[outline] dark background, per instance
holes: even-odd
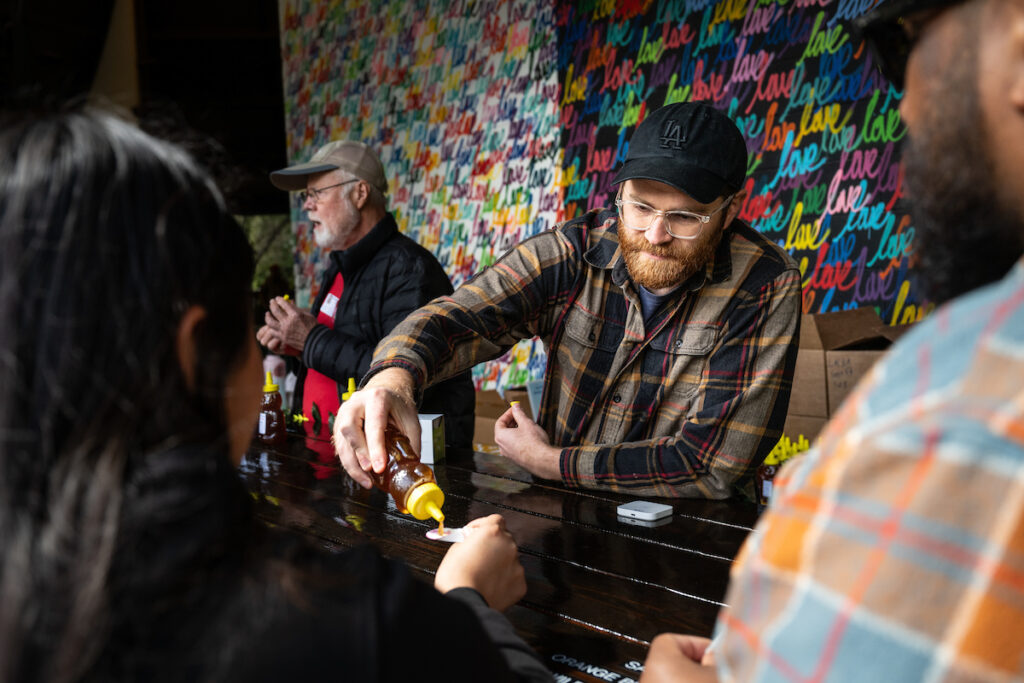
[[[273,188],[266,177],[270,171],[287,165],[277,7],[277,0],[134,0],[135,32],[140,103],[133,112],[144,129],[187,146],[216,176],[235,214],[279,214],[288,212],[287,195]],[[103,50],[114,4],[113,0],[0,0],[0,89],[4,106],[37,98],[57,102],[89,93]]]

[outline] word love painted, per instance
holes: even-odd
[[[457,287],[517,243],[564,220],[564,193],[559,102],[571,100],[571,88],[563,95],[559,79],[553,6],[522,0],[454,0],[440,4],[421,0],[384,0],[370,4],[357,0],[286,0],[283,4],[283,49],[289,158],[305,161],[317,147],[333,139],[359,139],[374,147],[384,163],[390,186],[389,208],[402,231],[433,252]],[[541,375],[544,365],[543,346],[529,342],[517,346],[503,358],[476,368],[473,375],[481,388],[500,388],[522,384]],[[296,261],[299,289],[309,300],[324,264],[296,204],[293,216],[301,247]]]
[[[849,21],[878,3],[874,0],[654,0],[640,3],[617,3],[611,10],[600,3],[558,2],[554,17],[558,35],[557,65],[562,86],[559,119],[562,128],[563,174],[567,217],[612,202],[617,188],[610,183],[627,153],[632,130],[652,111],[668,103],[703,100],[724,111],[738,126],[748,146],[748,178],[742,189],[740,217],[788,251],[804,271],[804,309],[810,313],[873,306],[886,321],[900,321],[930,309],[911,266],[915,249],[913,221],[904,205],[899,143],[906,133],[899,111],[900,93],[883,81],[864,46],[849,30]]]

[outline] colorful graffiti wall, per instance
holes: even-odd
[[[289,159],[305,160],[323,143],[336,139],[360,139],[374,146],[386,166],[390,190],[389,205],[402,231],[435,253],[456,286],[527,236],[554,226],[565,217],[558,119],[559,113],[554,8],[539,8],[533,0],[429,2],[425,0],[391,2],[287,0],[282,3],[282,39]],[[502,359],[475,368],[474,377],[482,387],[518,386],[543,372],[544,354],[539,341],[521,343]],[[296,277],[298,299],[307,305],[314,293],[324,257],[318,250],[296,200],[293,211],[297,236]]]
[[[914,227],[901,201],[902,174],[897,145],[905,133],[898,109],[900,96],[877,73],[863,45],[850,33],[849,20],[871,8],[878,0],[585,0],[542,3],[517,0],[457,0],[443,4],[419,1],[281,0],[282,47],[290,159],[303,160],[328,139],[351,138],[373,143],[384,159],[392,189],[390,204],[402,230],[435,253],[457,286],[523,238],[590,208],[610,203],[615,191],[609,181],[625,155],[632,129],[650,111],[672,101],[705,100],[729,114],[743,131],[751,157],[741,217],[786,248],[800,263],[804,279],[804,311],[815,313],[869,305],[889,324],[914,321],[930,310],[909,268],[914,252]],[[544,354],[538,342],[520,344],[506,358],[477,367],[475,377],[483,388],[519,385],[543,372]],[[314,291],[322,261],[296,203],[293,217],[300,247],[296,257],[297,291],[305,302]]]
[[[900,201],[902,176],[897,147],[905,132],[898,109],[900,95],[880,77],[862,43],[850,34],[849,20],[871,8],[875,1],[652,0],[645,2],[562,2],[556,11],[559,68],[563,86],[561,102],[568,215],[608,202],[615,192],[609,181],[625,155],[631,130],[651,110],[671,102],[703,100],[728,113],[744,132],[750,157],[747,196],[740,216],[785,248],[798,260],[804,273],[804,312],[817,313],[852,307],[874,307],[888,324],[916,320],[926,307],[907,268],[913,253],[914,228]]]

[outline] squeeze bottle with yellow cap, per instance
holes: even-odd
[[[284,448],[286,444],[286,426],[282,408],[282,399],[278,389],[278,385],[273,383],[272,374],[268,370],[265,374],[265,384],[263,388],[263,394],[257,429],[257,438],[265,444],[279,448]]]
[[[356,390],[356,383],[355,378],[349,376],[347,383],[347,390],[341,396],[342,401],[347,401]]]
[[[436,483],[432,469],[427,465],[421,462],[413,450],[407,437],[390,424],[385,431],[385,443],[389,456],[389,460],[383,472],[378,473],[371,471],[370,475],[376,487],[390,494],[401,513],[410,514],[418,519],[435,518],[443,529],[444,514],[441,510],[444,500],[444,494]]]

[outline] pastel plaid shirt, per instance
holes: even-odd
[[[741,551],[719,623],[718,664],[722,679],[745,681],[916,681],[1022,680],[1024,665],[1024,265],[1018,264],[1002,282],[975,292],[944,307],[901,339],[848,399],[813,451],[786,464],[777,476],[776,497]]]
[[[448,297],[439,298],[409,316],[376,348],[370,374],[394,364],[413,372],[419,387],[501,355],[518,341],[539,335],[549,352],[539,423],[561,451],[561,478],[567,485],[658,496],[727,497],[743,483],[779,438],[787,410],[798,335],[800,296],[799,271],[790,256],[750,227],[737,221],[726,232],[714,258],[670,297],[645,325],[638,296],[619,249],[614,211],[594,211],[528,239]]]

